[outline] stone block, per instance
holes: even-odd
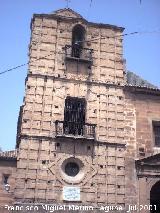
[[[23,160],[21,160],[17,162],[17,168],[19,169],[23,169],[27,168],[27,161]]]
[[[111,204],[115,204],[116,203],[116,199],[114,194],[108,194],[108,203]]]
[[[28,199],[33,199],[35,195],[35,190],[33,189],[26,189],[25,194],[25,198]]]
[[[37,181],[36,188],[36,189],[41,190],[45,190],[47,187],[47,183],[44,181],[39,181],[38,183]]]

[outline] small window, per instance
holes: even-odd
[[[8,174],[4,174],[3,177],[3,185],[4,185],[8,184],[9,176]]]
[[[156,147],[160,147],[160,121],[153,121],[153,129],[154,139],[155,145]]]

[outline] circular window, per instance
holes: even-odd
[[[80,159],[72,157],[70,158],[68,158],[63,161],[61,165],[61,173],[64,179],[68,182],[77,183],[82,180],[82,179],[84,176],[84,166],[83,162]]]
[[[65,166],[65,173],[69,176],[74,177],[78,174],[80,169],[79,170],[79,165],[77,163],[73,162],[68,162]]]

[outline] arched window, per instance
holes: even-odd
[[[85,30],[83,26],[79,24],[75,26],[72,31],[72,48],[73,46],[72,51],[72,57],[80,58],[82,50],[84,44],[85,36]]]

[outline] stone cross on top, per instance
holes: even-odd
[[[70,0],[65,0],[66,2],[66,8],[69,8],[69,4]]]

